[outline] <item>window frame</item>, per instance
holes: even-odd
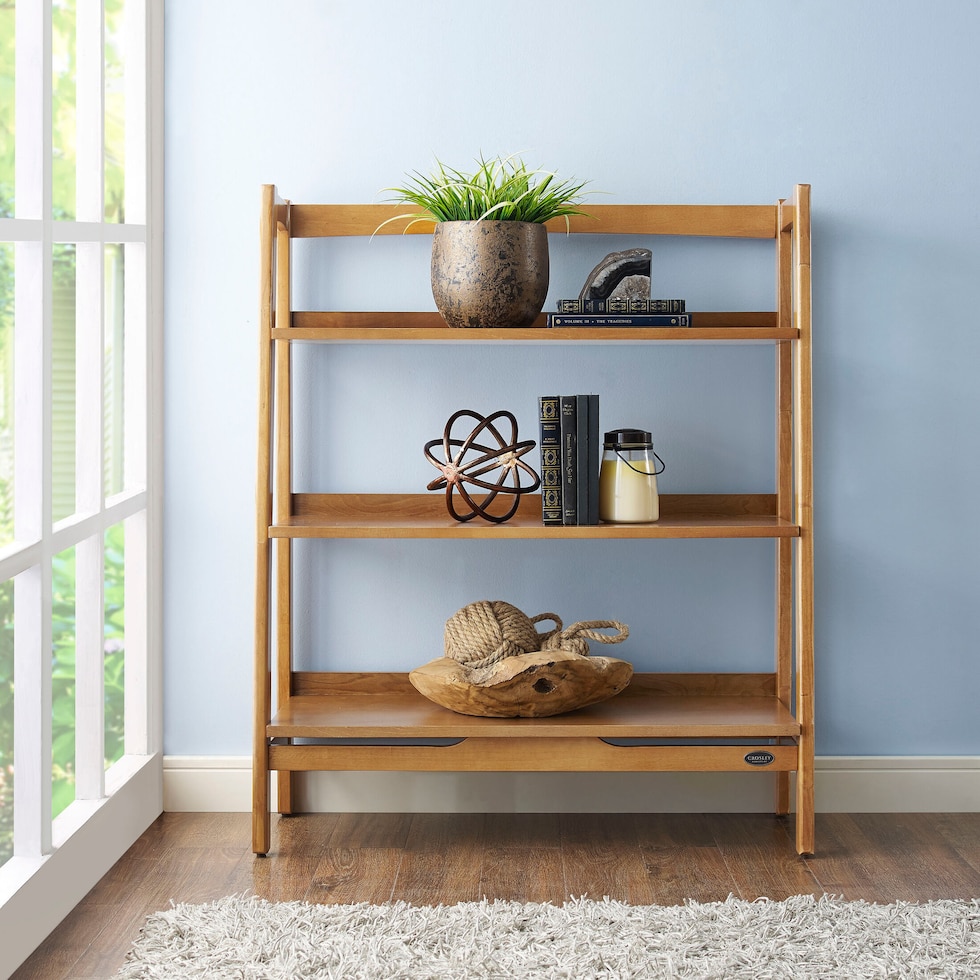
[[[15,685],[14,690],[14,856],[0,867],[0,942],[6,965],[16,966],[32,951],[162,811],[162,402],[163,0],[127,0],[125,223],[106,222],[103,210],[104,13],[102,0],[76,0],[78,128],[88,134],[77,146],[76,221],[55,221],[52,216],[52,0],[18,0],[16,8],[16,216],[0,219],[0,241],[14,243],[14,542],[0,549],[0,583],[14,582]],[[76,512],[52,523],[52,247],[64,241],[78,245],[76,300]],[[76,548],[76,800],[51,820],[51,662],[52,624],[52,558],[70,546]],[[126,256],[124,386],[125,481],[123,491],[107,497],[103,477],[103,392],[104,388],[103,281],[106,244],[122,243]],[[104,531],[122,521],[125,526],[125,747],[122,759],[105,769],[103,748]]]

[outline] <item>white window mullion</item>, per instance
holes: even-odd
[[[104,794],[104,602],[103,589],[104,567],[104,535],[101,529],[80,541],[75,548],[76,655],[75,740],[76,799],[100,799]],[[103,311],[104,247],[99,243],[78,243],[76,250],[76,444],[75,463],[76,485],[76,511],[80,514],[100,514],[104,507],[103,454],[104,430],[103,426],[104,348]]]
[[[79,222],[101,222],[103,218],[104,92],[103,3],[99,0],[76,0],[76,217]]]
[[[150,389],[147,354],[148,297],[147,288],[147,255],[149,246],[141,243],[130,243],[125,246],[123,378],[124,394],[124,461],[123,488],[129,490],[147,486],[148,419],[148,402],[147,393]]]
[[[58,221],[53,228],[54,242],[74,242],[91,241],[112,242],[145,241],[146,233],[144,226],[124,224],[101,224],[93,222],[73,221]]]
[[[41,540],[50,524],[52,483],[50,456],[51,422],[50,403],[52,330],[50,301],[52,277],[52,251],[50,242],[16,242],[15,246],[14,339],[14,539],[24,543]]]
[[[152,722],[154,713],[149,693],[155,686],[150,681],[148,533],[149,529],[146,510],[126,520],[125,526],[125,753],[142,754],[151,751],[154,740]],[[147,282],[147,261],[148,245],[133,243],[125,245],[124,313],[124,463],[123,486],[128,490],[147,486],[148,394],[153,385],[148,374],[147,345],[148,303]],[[130,181],[127,169],[127,207],[128,212],[131,184],[143,182],[142,174]]]
[[[49,0],[17,3],[15,11],[15,35],[16,39],[15,70],[16,74],[15,107],[17,131],[15,145],[15,214],[17,218],[50,218],[51,156],[51,87],[52,67],[51,44],[51,5]]]
[[[157,388],[149,343],[152,313],[151,300],[159,286],[159,241],[148,234],[142,243],[127,243],[125,249],[124,320],[125,327],[124,364],[125,429],[124,433],[124,488],[148,487],[147,508],[127,519],[125,525],[125,701],[125,753],[136,755],[159,751],[161,719],[154,693],[160,682],[159,664],[153,657],[160,654],[151,638],[153,614],[160,614],[155,599],[152,537],[159,529],[150,516],[155,513],[156,489],[151,479],[150,446],[163,440],[150,441],[150,411]],[[160,228],[162,191],[160,175],[148,168],[148,160],[161,158],[150,145],[151,133],[156,140],[162,130],[162,96],[150,83],[162,79],[162,65],[151,71],[151,61],[162,53],[159,46],[151,48],[152,35],[163,30],[162,4],[153,0],[127,0],[124,30],[126,144],[125,210],[127,223],[147,225],[148,231]],[[156,197],[151,198],[151,182],[155,182]]]
[[[76,513],[85,514],[101,511],[104,502],[103,459],[103,402],[104,368],[103,345],[104,247],[97,243],[79,243],[76,247],[76,307],[75,311],[76,395],[75,417],[76,437],[75,465],[76,485],[75,491]]]
[[[124,749],[126,755],[143,755],[155,751],[153,692],[157,686],[150,681],[151,673],[147,592],[149,581],[148,543],[149,525],[146,509],[125,520],[125,607],[126,611],[125,632],[125,716]]]
[[[75,549],[76,585],[76,635],[75,639],[76,659],[76,737],[76,775],[75,798],[79,800],[98,800],[104,796],[104,681],[103,673],[104,625],[103,571],[104,565],[104,536],[96,534],[79,542]]]
[[[52,315],[51,311],[52,253],[50,240],[43,242],[17,242],[15,255],[14,336],[14,487],[15,539],[26,543],[41,539],[41,563],[16,576],[14,599],[15,642],[14,735],[15,796],[14,805],[14,851],[21,857],[39,857],[51,850],[51,552],[44,546],[50,530],[52,491],[51,444],[52,440],[51,387]],[[49,229],[50,218],[42,223]]]
[[[51,732],[51,680],[50,657],[40,658],[37,651],[51,648],[51,585],[50,560],[19,574],[14,581],[15,627],[14,752],[15,789],[14,802],[14,855],[35,859],[51,852],[52,779]]]
[[[52,194],[52,72],[51,2],[37,3],[19,3],[16,8],[16,69],[15,217],[39,219],[40,239],[15,244],[14,347],[14,540],[25,543],[41,541],[41,562],[16,576],[14,588],[15,653],[14,724],[14,851],[19,857],[36,858],[51,852],[51,619],[52,597],[51,553],[46,544],[52,514],[52,374]]]
[[[127,0],[124,15],[124,82],[126,127],[125,136],[126,175],[124,204],[127,223],[145,224],[147,220],[148,170],[147,172],[149,122],[152,110],[148,100],[149,28],[148,22],[151,12],[147,10],[147,0]],[[158,18],[161,23],[155,26],[162,31],[162,15]],[[152,10],[154,16],[161,12]]]

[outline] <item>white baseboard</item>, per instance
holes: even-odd
[[[296,811],[307,812],[765,812],[772,808],[772,773],[475,773],[339,772],[298,774]],[[957,757],[819,757],[815,767],[815,796],[817,812],[980,812],[980,756]],[[168,811],[246,812],[251,809],[251,763],[248,757],[173,756],[164,758],[164,809]]]

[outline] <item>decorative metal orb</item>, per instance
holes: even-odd
[[[505,523],[517,512],[521,495],[536,491],[540,485],[540,477],[520,458],[536,446],[534,440],[518,441],[517,421],[512,413],[503,410],[484,417],[470,410],[459,410],[446,423],[442,439],[431,440],[424,447],[425,456],[443,475],[427,484],[427,490],[445,489],[448,512],[457,522],[466,522],[477,516],[494,523]],[[453,426],[461,418],[470,418],[478,423],[464,439],[453,438]],[[514,498],[504,514],[492,514],[488,509],[498,496]],[[505,440],[496,426],[501,419],[510,422],[510,438]],[[461,514],[454,500],[454,490],[469,509]],[[497,446],[488,446],[479,441],[486,434],[496,440]],[[445,461],[438,460],[431,451],[441,444]],[[481,500],[475,499],[469,488],[486,491]],[[521,471],[533,479],[529,485],[521,485]],[[496,475],[492,482],[488,475],[492,473]]]

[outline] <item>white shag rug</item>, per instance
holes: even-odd
[[[520,978],[565,978],[569,980],[624,980],[636,978],[697,978],[701,980],[750,980],[902,978],[980,979],[980,901],[942,901],[881,905],[799,895],[784,901],[741,900],[671,907],[627,905],[616,901],[571,900],[563,906],[494,901],[431,907],[390,904],[319,905],[269,902],[256,898],[226,898],[207,905],[179,905],[151,916],[116,980],[177,980],[182,977],[227,980],[513,980]]]

